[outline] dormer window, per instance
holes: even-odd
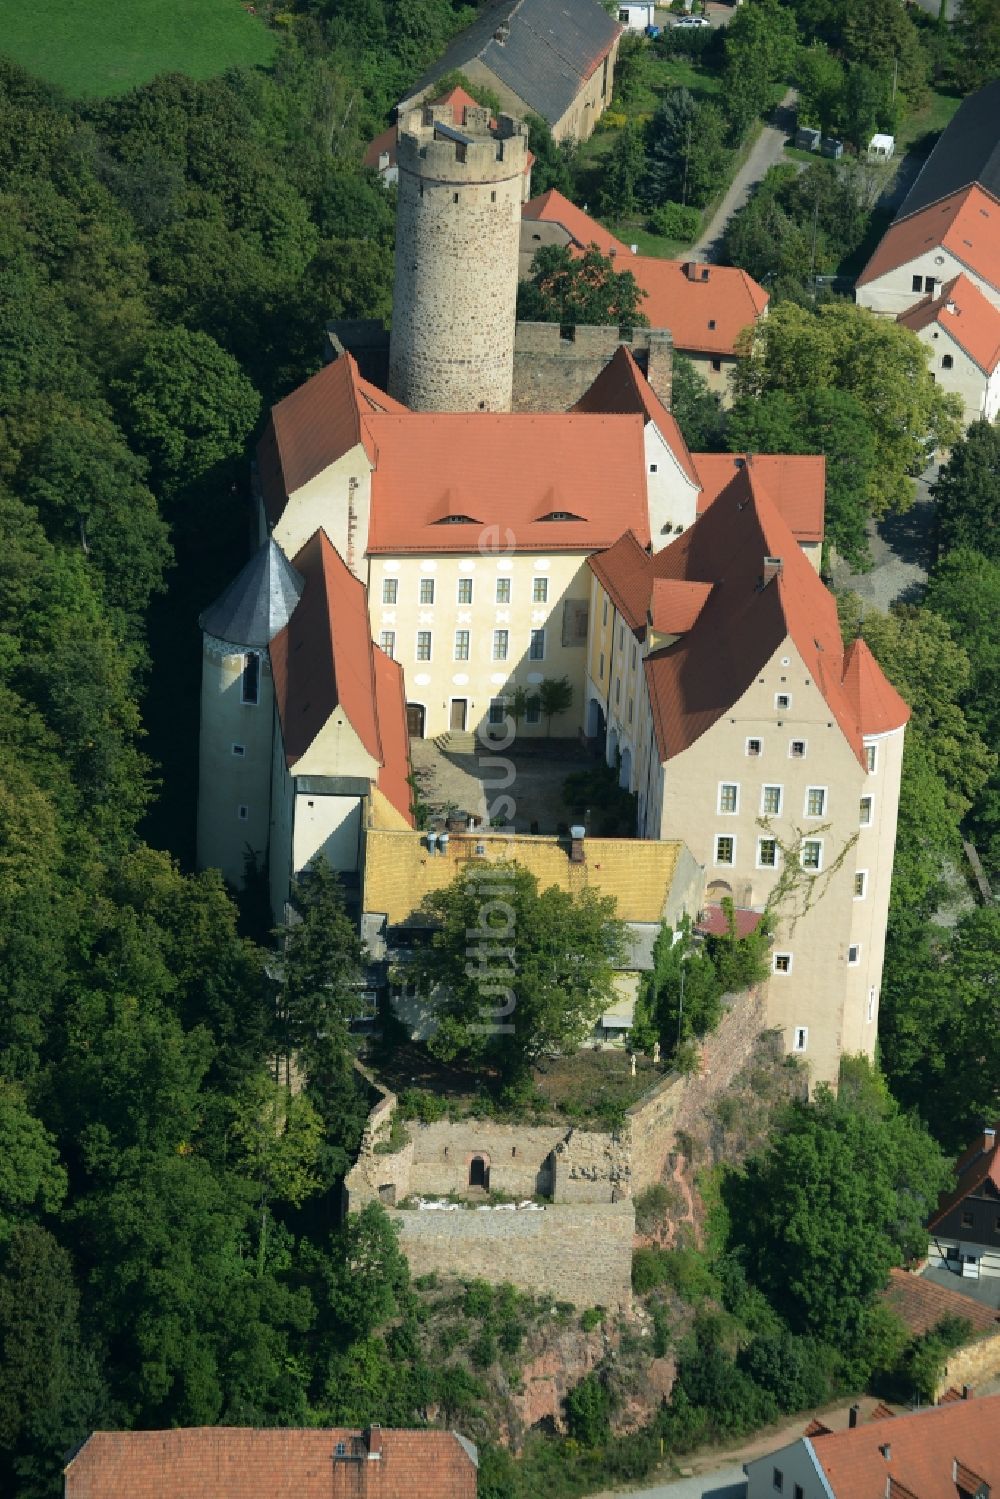
[[[572,521],[579,520],[582,518],[569,512],[560,510],[551,512],[540,518],[545,521]]]
[[[442,518],[437,524],[477,524],[474,518],[464,515],[450,515]]]
[[[716,319],[709,319],[708,324],[709,330],[716,330]]]

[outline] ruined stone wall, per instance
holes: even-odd
[[[584,1307],[598,1305],[615,1310],[629,1309],[634,1210],[630,1201],[613,1204],[561,1205],[534,1212],[460,1210],[452,1212],[390,1211],[391,1220],[400,1226],[402,1246],[414,1276],[432,1273],[482,1279],[495,1284],[508,1281],[522,1289]]]
[[[630,340],[615,326],[577,326],[571,338],[564,336],[559,324],[517,322],[514,346],[513,410],[520,411],[566,411],[580,399],[623,342],[646,372],[650,384],[668,410],[671,398],[673,341],[667,329],[634,328]]]
[[[959,1390],[966,1384],[973,1388],[996,1377],[1000,1372],[1000,1332],[979,1339],[957,1350],[948,1358],[935,1392],[935,1400],[939,1399],[946,1390],[953,1387]]]

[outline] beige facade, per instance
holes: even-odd
[[[966,425],[980,418],[992,423],[1000,412],[1000,361],[989,371],[984,370],[938,321],[916,331],[917,335],[930,352],[930,366],[936,383],[946,392],[957,394],[963,403],[963,418]]]
[[[736,357],[723,354],[709,354],[685,348],[682,352],[689,359],[706,382],[710,390],[719,395],[723,406],[727,408],[732,405],[732,377],[737,364]]]
[[[487,725],[492,704],[498,716],[503,698],[519,685],[531,692],[546,678],[568,677],[575,693],[570,712],[554,719],[550,730],[555,737],[576,734],[584,688],[590,575],[585,553],[543,554],[521,552],[503,555],[371,557],[368,596],[373,638],[403,666],[412,733],[431,738],[450,731],[473,732]],[[547,721],[534,711],[520,722],[517,733],[531,737],[548,733]]]
[[[242,884],[247,853],[262,861],[267,851],[270,814],[271,744],[275,714],[273,687],[267,651],[245,650],[207,634],[203,636],[197,842],[198,867],[217,867],[234,887]]]
[[[877,313],[895,317],[910,308],[928,293],[940,293],[942,286],[958,275],[965,275],[994,306],[1000,307],[1000,291],[943,245],[931,243],[927,248],[904,263],[887,270],[855,289],[856,303]]]
[[[328,465],[291,495],[271,534],[288,558],[293,558],[317,530],[323,529],[352,572],[363,580],[370,514],[372,465],[362,444],[358,442],[344,455]],[[267,517],[262,504],[258,507],[258,538],[262,543],[269,534]]]

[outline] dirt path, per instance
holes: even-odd
[[[718,244],[727,223],[734,212],[746,203],[752,191],[770,168],[782,159],[785,142],[792,129],[797,96],[794,89],[789,89],[763,129],[745,162],[738,172],[704,233],[688,253],[694,259],[712,261],[717,258]]]

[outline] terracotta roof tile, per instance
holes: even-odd
[[[407,727],[404,678],[401,666],[389,658],[379,647],[374,646],[375,680],[379,731],[383,757],[383,763],[378,776],[377,785],[389,801],[412,827],[413,823],[411,808],[412,796],[408,778],[411,773],[409,739]]]
[[[374,1429],[366,1437],[351,1429],[260,1429],[219,1427],[150,1431],[94,1432],[66,1466],[65,1499],[366,1499],[475,1499],[477,1483],[476,1450],[451,1431]]]
[[[700,486],[700,481],[685,440],[676,420],[659,399],[628,349],[622,344],[572,410],[579,412],[627,413],[638,412],[655,426],[673,453],[683,471],[693,484]]]
[[[652,627],[657,634],[681,634],[693,628],[715,585],[709,582],[695,582],[669,578],[653,578],[650,599],[650,612]]]
[[[862,286],[889,272],[905,265],[930,249],[943,246],[963,265],[977,274],[990,286],[1000,289],[1000,203],[974,184],[891,225],[858,279],[857,285]]]
[[[844,690],[863,734],[872,735],[888,732],[900,728],[908,722],[910,715],[909,707],[885,676],[866,642],[859,638],[850,644],[845,653],[843,682]]]
[[[749,461],[764,487],[797,538],[804,542],[822,542],[824,531],[825,485],[825,457],[808,455],[736,455],[698,452],[691,457],[702,489],[697,501],[699,515],[706,510],[743,466]]]
[[[630,526],[644,545],[649,538],[642,419],[637,415],[409,413],[405,416],[373,415],[368,424],[378,444],[378,463],[372,480],[372,514],[368,542],[369,553],[423,552],[427,554],[476,550],[483,526],[494,527],[499,543],[519,551],[585,551],[607,547]],[[563,510],[580,519],[550,520],[541,517]],[[469,515],[472,524],[450,521],[449,516]]]
[[[988,1183],[1000,1194],[1000,1125],[997,1126],[991,1148],[985,1148],[982,1135],[961,1155],[955,1165],[956,1183],[954,1187],[942,1194],[937,1207],[928,1222],[928,1228],[932,1229],[970,1194],[978,1192]]]
[[[837,1499],[882,1499],[891,1480],[898,1494],[904,1490],[918,1499],[956,1499],[956,1463],[966,1467],[990,1485],[994,1493],[1000,1485],[1000,1445],[997,1441],[997,1427],[1000,1420],[1000,1395],[918,1410],[895,1418],[869,1422],[855,1428],[810,1438],[812,1449]]]
[[[814,1417],[809,1423],[805,1429],[804,1436],[811,1438],[815,1436],[829,1434],[832,1429]]]
[[[611,598],[615,606],[639,639],[643,638],[646,630],[652,575],[652,559],[640,544],[632,531],[626,531],[612,547],[589,558],[589,566]]]
[[[937,297],[927,297],[896,320],[916,333],[934,322],[960,346],[985,374],[992,374],[1000,362],[1000,312],[963,273],[952,279]]]
[[[524,203],[522,210],[522,218],[556,223],[562,226],[582,251],[594,243],[603,254],[627,257],[629,264],[618,269],[632,269],[634,259],[628,247],[554,188]]]
[[[882,1402],[874,1407],[870,1415],[870,1420],[876,1420],[891,1419],[897,1414]]]
[[[706,935],[721,937],[729,935],[729,926],[724,908],[718,904],[709,904],[705,908],[700,918],[695,924],[695,930]],[[756,930],[762,918],[763,912],[734,907],[733,914],[736,936],[740,939],[745,938]],[[825,1430],[819,1422],[810,1423]],[[806,1435],[812,1434],[807,1427]]]
[[[899,1269],[892,1269],[889,1284],[881,1298],[884,1304],[897,1315],[914,1337],[929,1331],[943,1316],[959,1316],[971,1324],[975,1335],[1000,1331],[1000,1314],[984,1304],[925,1278]]]
[[[688,276],[687,267],[693,263],[630,255],[627,265],[618,268],[630,270],[646,294],[640,308],[653,327],[670,329],[675,349],[711,355],[734,356],[739,333],[759,318],[768,305],[768,294],[745,271],[732,267],[698,264],[696,280]]]

